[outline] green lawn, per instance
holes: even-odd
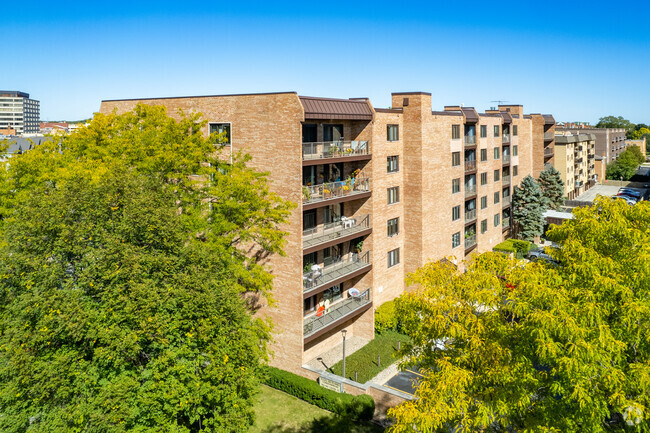
[[[404,343],[409,341],[409,337],[394,331],[387,330],[375,336],[375,338],[365,346],[346,358],[346,375],[348,379],[355,380],[355,371],[358,372],[357,381],[360,383],[365,383],[397,360],[394,355],[398,347],[398,342]],[[342,361],[331,367],[332,372],[338,375],[342,375]],[[380,361],[380,365],[377,364],[379,355]]]
[[[256,421],[248,433],[333,433],[337,432],[364,433],[380,433],[384,431],[381,427],[366,423],[355,423],[341,418],[332,413],[319,408],[278,390],[262,385],[261,392],[258,396],[255,408],[256,416]]]

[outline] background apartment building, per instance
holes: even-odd
[[[605,165],[615,160],[618,156],[628,145],[626,141],[626,130],[622,128],[557,128],[557,131],[563,133],[567,132],[575,134],[593,134],[596,138],[595,152],[596,156],[602,157]]]
[[[596,137],[592,134],[577,134],[565,133],[560,135],[555,135],[555,161],[554,166],[560,173],[565,186],[565,197],[571,200],[577,197],[591,187],[595,182],[596,175],[595,164],[595,149]]]
[[[208,123],[204,132],[226,131],[232,151],[244,150],[252,156],[251,166],[269,173],[272,191],[298,204],[284,229],[288,231],[286,257],[271,257],[268,263],[276,277],[273,292],[278,306],[265,309],[276,324],[273,364],[300,374],[301,365],[341,343],[341,330],[370,341],[374,335],[374,310],[383,303],[400,295],[405,289],[405,276],[430,261],[452,256],[462,259],[473,252],[486,252],[509,235],[511,188],[534,170],[533,144],[538,139],[532,117],[524,115],[521,105],[504,106],[480,115],[471,107],[449,106],[440,111],[432,111],[431,94],[422,92],[393,93],[391,108],[374,108],[368,99],[339,99],[306,97],[288,93],[142,99],[102,101],[101,113],[130,111],[138,102],[166,106],[172,116],[180,110],[201,112]]]
[[[40,103],[36,100],[30,99],[28,93],[16,91],[4,91],[0,90],[0,130],[14,130],[17,135],[19,135],[39,132],[40,114]]]

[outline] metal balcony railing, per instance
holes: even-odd
[[[366,289],[357,296],[350,296],[331,305],[328,309],[315,313],[311,316],[305,317],[303,328],[304,334],[303,338],[307,338],[328,326],[343,321],[350,317],[357,311],[371,302],[370,293],[370,289]]]
[[[511,178],[510,180],[510,175],[503,175],[502,178],[502,183],[505,184],[510,184]]]
[[[476,143],[476,136],[474,135],[465,135],[464,138],[464,144],[469,145],[475,145]]]
[[[310,186],[303,186],[303,204],[318,202],[340,197],[365,193],[370,191],[370,180],[367,178],[361,178],[359,179],[352,179],[348,181],[339,181]]]
[[[511,140],[510,135],[511,134],[503,134],[502,137],[502,143],[510,143]]]
[[[504,154],[503,153],[502,158],[504,164],[509,164],[510,162],[510,155],[508,154]]]
[[[348,157],[364,155],[370,155],[370,145],[369,141],[334,141],[330,142],[318,142],[302,143],[302,150],[303,160],[324,159],[329,158]]]
[[[544,135],[544,140],[546,141],[550,141],[554,139],[554,133],[550,132],[545,132]]]
[[[472,209],[474,210],[465,211],[465,222],[467,222],[472,221],[476,219],[477,212],[476,209]]]
[[[313,269],[303,274],[303,291],[310,291],[325,286],[331,282],[362,269],[370,266],[370,251],[363,253],[350,253],[346,258],[335,258],[328,264],[318,269]]]
[[[508,228],[510,226],[510,222],[509,218],[504,218],[502,222],[502,227],[504,228]]]
[[[476,160],[465,160],[465,170],[468,171],[472,171],[476,170]]]
[[[347,218],[343,217],[341,221],[327,223],[303,231],[303,248],[309,248],[339,238],[354,234],[370,228],[370,216],[367,214],[362,216]]]
[[[465,196],[471,196],[476,194],[476,185],[465,185]]]
[[[465,247],[466,249],[476,245],[476,235],[474,234],[465,237]]]
[[[502,197],[502,206],[505,206],[503,207],[510,205],[511,201],[511,196],[506,196]]]

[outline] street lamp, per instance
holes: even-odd
[[[342,371],[342,375],[345,379],[346,375],[346,358],[345,349],[346,335],[347,331],[348,330],[344,329],[340,332],[342,332],[343,340],[343,358]]]

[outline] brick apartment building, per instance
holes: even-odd
[[[578,134],[593,134],[596,138],[595,153],[597,157],[601,157],[604,165],[608,164],[616,159],[621,152],[626,149],[628,145],[626,139],[626,130],[623,128],[559,128],[558,126],[557,131],[562,133],[567,132]]]
[[[592,134],[584,134],[558,133],[555,138],[555,167],[560,173],[565,185],[565,197],[572,200],[590,188],[594,183],[595,179],[601,180],[602,178],[597,175],[595,167],[595,147],[596,137]]]
[[[300,374],[302,365],[341,342],[341,331],[370,340],[374,335],[374,309],[405,291],[405,276],[429,261],[452,256],[462,259],[474,252],[486,252],[509,235],[511,189],[530,173],[537,172],[553,155],[554,122],[550,116],[523,114],[523,106],[509,105],[482,114],[469,107],[449,106],[440,111],[432,111],[431,94],[422,92],[393,93],[391,109],[374,108],[368,98],[342,99],[304,97],[290,92],[279,93],[119,100],[102,100],[101,113],[130,111],[137,103],[164,105],[172,116],[179,110],[201,112],[208,123],[204,132],[226,131],[233,151],[244,150],[252,156],[251,166],[269,173],[272,191],[298,204],[284,229],[288,231],[286,257],[271,257],[270,266],[275,277],[274,294],[278,306],[265,309],[276,324],[273,364]]]

